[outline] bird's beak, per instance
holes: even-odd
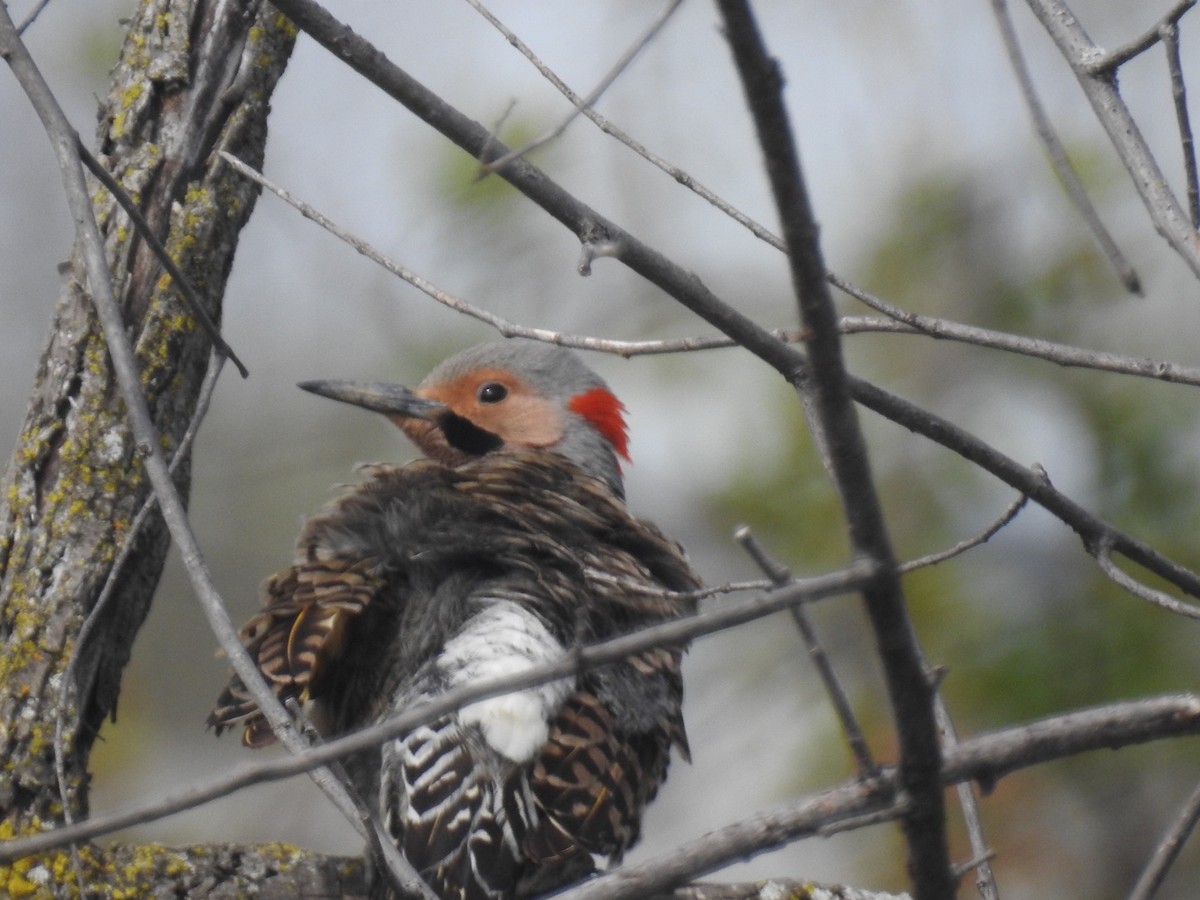
[[[321,396],[351,404],[395,418],[413,418],[433,421],[448,409],[444,404],[418,396],[406,387],[380,382],[324,381],[303,381],[296,386],[304,390]]]

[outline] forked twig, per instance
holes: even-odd
[[[1161,18],[1159,22],[1138,37],[1113,51],[1097,55],[1095,59],[1086,65],[1087,71],[1095,75],[1112,74],[1120,67],[1145,51],[1162,39],[1162,30],[1165,25],[1176,24],[1185,13],[1197,4],[1198,0],[1178,0],[1169,12]]]
[[[216,351],[233,362],[243,379],[249,376],[249,371],[228,344],[205,309],[202,302],[190,281],[179,268],[172,258],[123,186],[107,171],[76,136],[78,153],[83,163],[113,196],[129,217],[139,235],[144,239],[154,255],[170,276],[192,314],[213,343]]]
[[[481,164],[480,168],[481,174],[489,174],[497,171],[509,163],[558,138],[575,119],[593,106],[603,94],[628,67],[640,52],[650,43],[680,6],[683,0],[670,0],[663,12],[656,18],[636,42],[619,58],[617,62],[589,94],[574,103],[575,109],[558,125],[522,146],[509,151],[498,158]],[[466,0],[471,6],[493,25],[499,25],[499,20],[478,0]]]
[[[556,72],[544,63],[525,42],[489,11],[480,6],[475,6],[518,52],[528,60],[547,81],[601,130],[668,175],[674,180],[744,227],[756,237],[779,250],[785,249],[781,238],[718,195],[687,172],[651,151],[590,106],[559,77]]]
[[[877,774],[879,768],[872,756],[863,731],[855,715],[847,693],[841,684],[806,612],[801,605],[791,606],[790,611],[800,631],[805,647],[817,670],[855,758],[859,778],[870,778]],[[782,587],[792,580],[791,572],[772,558],[746,525],[735,529],[734,537],[747,553],[764,572],[776,587]]]
[[[990,0],[1004,46],[1028,110],[1033,120],[1035,131],[1044,146],[1059,180],[1071,201],[1083,218],[1117,277],[1129,292],[1140,295],[1142,291],[1139,277],[1101,220],[1069,158],[1065,149],[1038,95],[1019,43],[1008,9],[1007,0]]]
[[[1096,69],[1105,56],[1086,33],[1079,20],[1063,0],[1025,0],[1028,4],[1073,70],[1097,118],[1126,169],[1156,229],[1196,275],[1200,277],[1200,244],[1187,214],[1172,191],[1155,157],[1118,90],[1115,73],[1109,69]]]
[[[220,157],[242,175],[254,181],[290,205],[303,215],[375,263],[446,307],[489,325],[505,337],[523,337],[577,349],[609,353],[627,358],[640,355],[675,353],[732,347],[738,345],[732,338],[722,335],[709,335],[671,339],[633,341],[572,334],[515,323],[435,286],[428,280],[389,258],[369,243],[335,223],[317,209],[271,181],[236,157],[223,151]],[[777,330],[769,332],[781,341],[798,342],[803,336],[798,330]]]

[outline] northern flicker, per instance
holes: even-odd
[[[503,340],[477,346],[440,363],[415,390],[380,383],[307,382],[303,389],[385,414],[426,456],[405,466],[365,466],[365,478],[307,522],[298,540],[295,563],[262,586],[264,608],[242,629],[244,643],[278,696],[309,704],[318,727],[329,737],[375,722],[454,687],[521,671],[578,647],[680,616],[691,608],[683,595],[700,585],[676,543],[626,510],[620,461],[628,458],[624,408],[601,379],[566,349],[523,340]],[[459,900],[505,900],[536,895],[594,872],[596,857],[616,861],[639,837],[641,813],[665,779],[672,746],[686,759],[679,646],[652,649],[560,681],[482,701],[410,731],[352,762],[357,787],[374,803],[391,838],[439,896]],[[247,746],[264,746],[274,736],[236,675],[208,719],[217,732],[241,725]]]

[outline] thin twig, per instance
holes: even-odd
[[[1200,822],[1200,786],[1198,786],[1181,809],[1175,821],[1156,847],[1153,855],[1126,900],[1151,900],[1161,886],[1171,866],[1177,858],[1184,844]]]
[[[483,174],[494,173],[509,163],[558,138],[577,117],[593,106],[618,77],[624,72],[636,57],[657,35],[681,4],[683,0],[670,0],[663,12],[655,19],[640,38],[623,54],[612,68],[588,95],[575,103],[575,108],[560,124],[524,145],[509,151],[498,158],[481,165],[480,170]],[[498,25],[498,20],[477,0],[466,1],[490,22]]]
[[[1160,30],[1167,59],[1173,98],[1180,137],[1182,156],[1187,186],[1187,199],[1193,227],[1200,228],[1200,187],[1198,183],[1196,153],[1187,105],[1186,90],[1180,57],[1179,28],[1176,20],[1161,24]]]
[[[243,378],[249,377],[249,371],[228,344],[205,309],[200,298],[188,279],[176,264],[132,199],[120,184],[100,163],[81,142],[76,134],[79,154],[84,164],[112,195],[129,217],[137,232],[147,243],[154,255],[167,272],[184,300],[185,304],[213,343],[216,351],[233,363]]]
[[[840,682],[807,614],[802,606],[797,605],[789,609],[801,634],[806,649],[818,672],[855,759],[859,778],[871,778],[878,772],[878,767],[872,755],[847,693]],[[792,581],[792,573],[772,558],[747,526],[740,526],[734,533],[735,539],[778,588]]]
[[[862,317],[844,317],[838,325],[842,333],[884,332],[923,335],[1039,358],[1062,366],[1086,368],[1180,384],[1200,386],[1200,368],[1164,361],[1103,352],[912,313],[895,306],[830,271],[827,277],[832,285],[896,321],[892,323]],[[614,354],[626,358],[643,355],[668,354],[736,347],[738,341],[726,335],[701,335],[681,338],[633,341],[566,333],[514,323],[448,292],[392,260],[368,242],[335,223],[323,213],[236,158],[222,151],[222,158],[242,174],[275,195],[359,253],[447,307],[488,324],[505,336],[519,336],[584,350]],[[784,343],[798,343],[805,337],[801,330],[772,329],[767,333]]]
[[[916,334],[1018,354],[1047,361],[1065,367],[1082,368],[1155,380],[1174,384],[1200,385],[1200,368],[1159,360],[1126,356],[963,324],[949,320],[916,314],[897,308],[835,276],[831,276],[831,283],[897,320],[889,322],[867,317],[843,317],[838,325],[843,334],[878,332],[909,335]],[[779,339],[792,340],[790,334]],[[713,345],[695,349],[707,349]]]
[[[1028,495],[1022,494],[1016,498],[1004,512],[980,534],[962,541],[949,548],[899,565],[897,570],[903,575],[918,569],[939,564],[986,542],[1014,519],[1029,501]],[[1035,470],[1043,470],[1035,464]]]
[[[992,860],[996,858],[996,852],[990,849],[961,863],[956,864],[955,869],[956,875],[960,878],[970,871],[984,865],[989,865]]]
[[[1060,182],[1072,203],[1083,218],[1109,264],[1121,282],[1129,292],[1140,295],[1142,291],[1139,277],[1101,220],[1069,158],[1065,149],[1038,95],[1025,59],[1005,0],[992,0],[992,6],[1002,40],[1036,132],[1046,151]]]
[[[24,33],[34,22],[40,14],[48,5],[51,0],[38,0],[35,6],[17,28],[18,35],[24,35]]]
[[[1176,24],[1184,14],[1196,4],[1197,0],[1177,0],[1175,6],[1153,26],[1137,38],[1113,51],[1101,54],[1087,66],[1087,71],[1094,75],[1113,74],[1118,68],[1150,48],[1162,38],[1162,29],[1164,25]]]
[[[969,841],[974,855],[966,867],[955,867],[956,881],[964,872],[973,868],[976,873],[975,883],[980,895],[986,900],[999,900],[999,890],[990,861],[994,853],[989,847],[983,831],[982,818],[974,786],[971,782],[961,781],[954,785],[963,815]],[[950,754],[961,745],[957,731],[944,698],[939,689],[934,696],[935,714],[941,734],[944,754]]]
[[[375,746],[481,699],[526,689],[631,655],[648,648],[678,644],[768,616],[796,604],[812,602],[860,589],[874,574],[873,567],[861,560],[845,569],[822,576],[794,580],[785,587],[756,597],[745,598],[566,653],[553,662],[532,666],[516,674],[475,682],[446,692],[379,723],[298,753],[246,766],[208,782],[136,807],[0,844],[0,863],[172,815],[227,795],[251,785],[290,777],[321,767],[337,759]]]
[[[164,458],[159,436],[141,387],[137,363],[113,288],[104,246],[88,191],[78,137],[17,33],[4,5],[0,2],[0,50],[42,122],[57,157],[94,306],[126,409],[130,428],[164,518],[211,627],[231,663],[283,744],[296,753],[307,746],[242,644],[209,573],[183,503]],[[385,841],[385,863],[390,878],[403,888],[433,900],[433,895],[390,841]],[[347,789],[326,769],[314,770],[312,777],[339,809],[357,828],[361,822],[357,808]]]
[[[1130,577],[1113,562],[1111,555],[1113,548],[1111,541],[1102,539],[1092,552],[1103,573],[1112,581],[1133,595],[1167,611],[1193,619],[1200,619],[1200,606],[1183,602],[1162,591],[1150,587]]]

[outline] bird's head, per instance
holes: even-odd
[[[566,456],[590,474],[604,481],[617,496],[624,496],[619,458],[628,458],[624,407],[603,381],[571,351],[553,345],[521,339],[507,339],[478,345],[442,361],[415,389],[383,383],[313,381],[299,384],[305,390],[385,414],[429,457],[454,466],[487,454],[534,448],[550,450]]]

